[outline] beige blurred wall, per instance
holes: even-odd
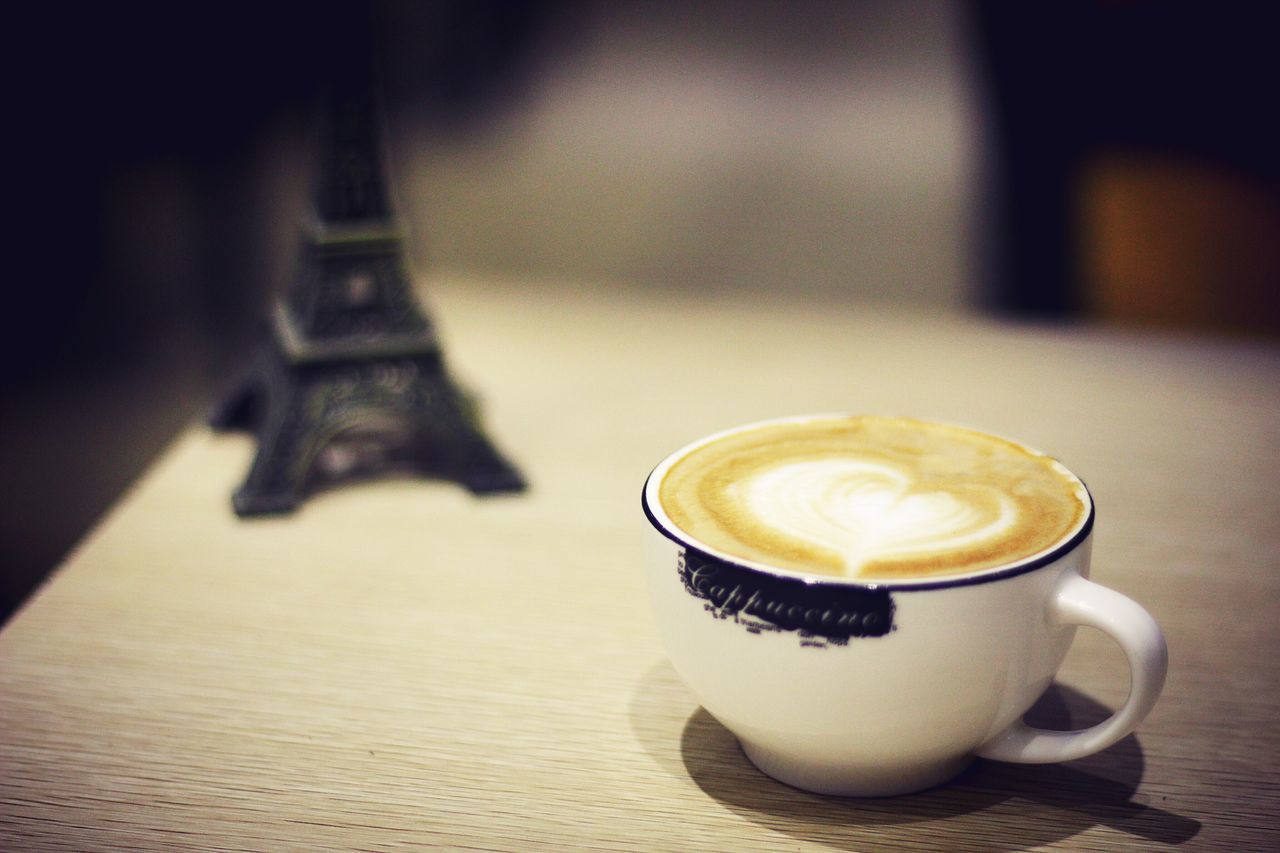
[[[670,288],[747,289],[785,293],[815,290],[950,309],[972,303],[977,115],[961,4],[880,0],[862,3],[584,4],[542,33],[521,81],[479,120],[448,124],[414,101],[414,54],[431,34],[432,17],[392,8],[387,80],[391,159],[397,204],[410,229],[414,264],[422,274],[575,279],[589,285],[631,283]]]

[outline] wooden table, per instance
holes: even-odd
[[[0,635],[0,850],[238,849],[840,849],[1260,849],[1280,845],[1280,631],[1280,348],[1087,328],[1034,327],[838,304],[440,280],[424,295],[441,328],[455,374],[479,394],[491,432],[533,483],[527,496],[475,500],[447,482],[385,481],[319,494],[289,519],[237,521],[227,501],[252,456],[251,440],[189,428]],[[1020,767],[980,763],[955,783],[919,795],[871,802],[803,794],[763,778],[675,678],[654,633],[639,564],[639,486],[666,451],[716,428],[783,414],[837,410],[907,413],[971,423],[1052,451],[1090,483],[1099,505],[1094,578],[1142,601],[1167,630],[1172,663],[1164,699],[1137,735],[1096,757],[1064,766]],[[1108,641],[1083,631],[1061,677],[1034,713],[1042,724],[1090,725],[1124,697],[1128,673]]]

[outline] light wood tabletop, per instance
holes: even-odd
[[[188,428],[0,634],[0,850],[697,849],[1276,849],[1280,839],[1280,359],[1280,347],[1134,331],[1026,325],[839,303],[600,287],[437,280],[422,295],[441,331],[452,372],[478,396],[491,435],[531,481],[526,495],[477,499],[450,482],[395,478],[321,492],[285,519],[237,520],[228,501],[253,456],[251,438]],[[956,781],[912,797],[857,801],[802,793],[762,777],[680,683],[659,645],[641,572],[639,490],[648,471],[667,452],[711,430],[780,415],[833,411],[897,413],[940,418],[1011,436],[1056,455],[1088,482],[1098,504],[1093,578],[1142,602],[1165,628],[1172,661],[1164,697],[1137,734],[1093,758],[1054,767],[977,764]],[[1032,714],[1040,723],[1069,729],[1099,721],[1127,692],[1127,670],[1118,651],[1096,633],[1082,630],[1059,678]]]

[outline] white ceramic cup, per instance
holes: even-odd
[[[1056,546],[1029,560],[964,575],[875,583],[781,569],[717,552],[675,527],[658,500],[658,486],[669,467],[693,449],[728,433],[719,433],[681,449],[659,464],[645,484],[642,501],[649,522],[645,561],[656,621],[672,664],[706,710],[737,736],[747,756],[763,772],[795,787],[820,793],[855,796],[887,796],[925,789],[952,778],[978,757],[1025,764],[1075,760],[1106,748],[1131,732],[1152,709],[1164,685],[1167,649],[1158,625],[1142,607],[1123,595],[1088,580],[1094,510],[1091,497],[1083,522]],[[1112,637],[1128,658],[1132,684],[1125,704],[1105,721],[1079,732],[1035,730],[1022,722],[1023,715],[1050,684],[1080,625],[1095,627]]]

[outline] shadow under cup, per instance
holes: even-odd
[[[1088,581],[1094,509],[1091,498],[1083,521],[1056,546],[1024,562],[968,574],[888,582],[870,582],[783,570],[716,552],[680,530],[663,511],[657,492],[662,474],[685,450],[660,464],[645,485],[642,504],[650,526],[645,539],[645,565],[656,621],[672,665],[705,709],[737,737],[750,760],[766,774],[795,787],[819,793],[854,796],[886,796],[922,790],[957,776],[976,756],[1031,764],[1071,760],[1105,748],[1130,732],[1152,707],[1163,683],[1167,659],[1159,629],[1142,608],[1117,593]],[[1133,686],[1126,705],[1109,719],[1081,732],[1053,732],[1026,727],[1020,719],[1050,685],[1081,623],[1102,629],[1114,638],[1129,658]]]

